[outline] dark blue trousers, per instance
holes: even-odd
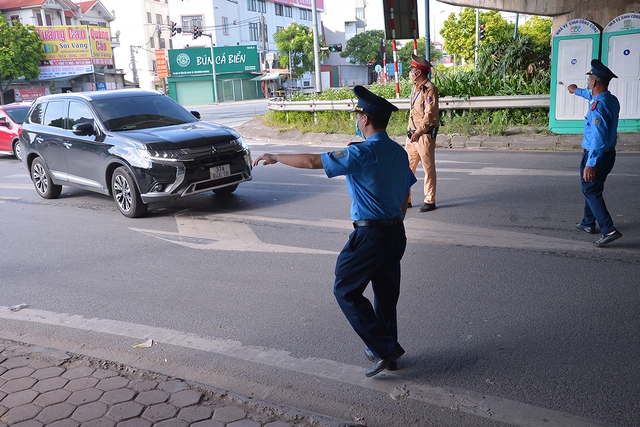
[[[582,158],[580,172],[583,193],[585,198],[584,215],[581,225],[594,227],[596,220],[603,235],[609,234],[615,230],[612,219],[607,209],[603,198],[604,184],[608,175],[611,171],[614,165],[616,155],[615,151],[606,152],[599,158],[595,168],[596,172],[595,177],[593,182],[585,182],[584,177],[584,170],[588,156],[588,152],[584,151]]]
[[[383,227],[356,227],[337,259],[335,273],[334,294],[340,307],[353,328],[376,357],[382,358],[401,348],[398,342],[396,307],[399,298],[401,271],[400,263],[406,247],[405,226],[401,223],[396,225]],[[363,294],[370,281],[374,295],[373,305]]]

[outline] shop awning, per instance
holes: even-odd
[[[271,72],[254,78],[250,80],[255,81],[275,80],[278,79],[278,78],[281,74],[282,73],[275,72]]]

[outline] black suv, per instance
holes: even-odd
[[[199,121],[199,115],[196,111],[189,112],[170,98],[157,92],[134,89],[58,94],[40,97],[33,104],[23,125],[20,141],[23,162],[29,171],[36,190],[44,199],[59,197],[63,185],[77,187],[113,196],[122,215],[132,218],[144,215],[150,202],[162,201],[210,190],[223,195],[231,194],[241,182],[251,180],[251,164],[250,151],[240,136],[230,128]]]

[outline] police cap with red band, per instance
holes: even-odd
[[[420,69],[420,70],[425,72],[429,72],[431,68],[431,64],[424,58],[413,54],[411,56],[411,67]]]

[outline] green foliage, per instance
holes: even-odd
[[[531,38],[526,35],[520,35],[515,39],[510,39],[505,41],[497,42],[484,46],[480,51],[478,69],[485,73],[493,73],[503,76],[523,71],[529,74],[535,73],[537,69],[544,70],[549,70],[550,66],[549,57],[549,51],[537,49]]]
[[[293,23],[288,26],[276,32],[274,36],[274,41],[276,42],[280,56],[279,61],[282,67],[289,68],[289,57],[294,65],[292,70],[294,75],[300,75],[306,72],[314,70],[314,52],[313,33],[310,28],[300,24]],[[321,58],[328,56],[329,52],[324,51],[319,53]]]
[[[0,15],[0,102],[4,105],[3,93],[9,86],[13,80],[23,77],[28,80],[37,78],[40,72],[39,69],[40,61],[43,55],[43,45],[42,41],[31,25],[23,25],[15,20],[11,25],[1,13]]]
[[[378,64],[382,65],[381,48],[381,42],[384,38],[384,31],[380,30],[369,30],[355,35],[355,36],[348,40],[344,50],[339,54],[343,58],[349,58],[349,62],[353,64],[368,65],[374,65]]]

